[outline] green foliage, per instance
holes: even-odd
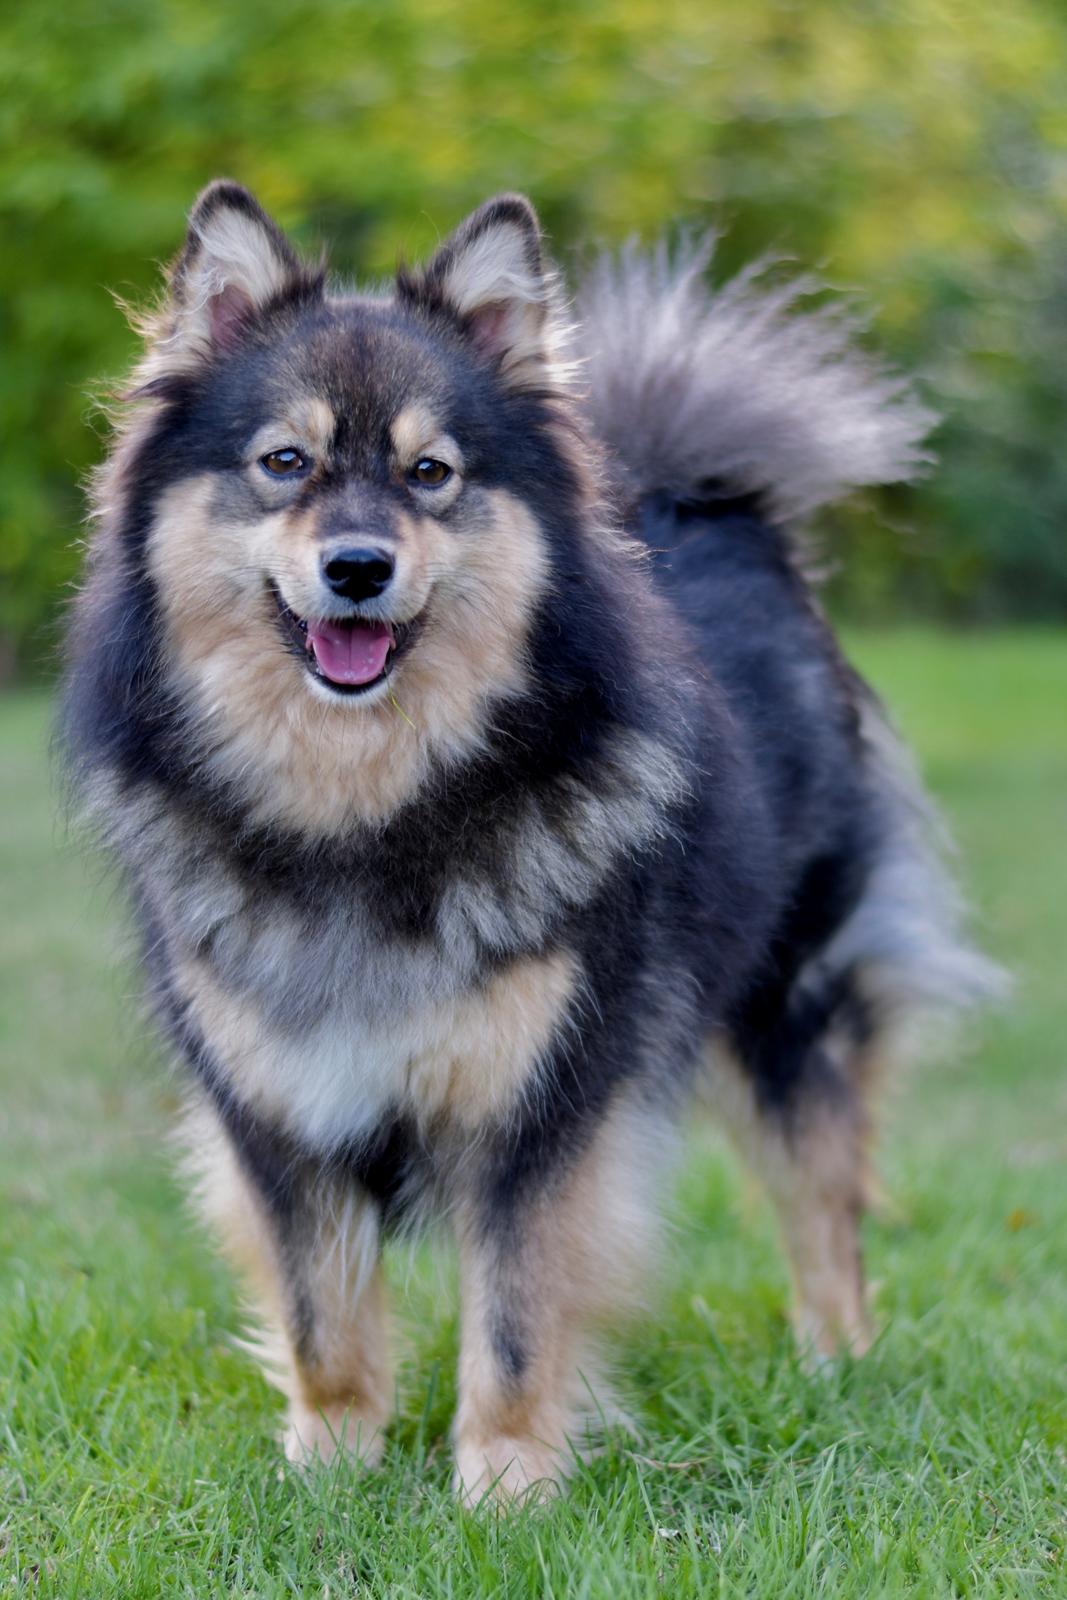
[[[147,1054],[120,949],[118,907],[70,848],[57,851],[44,774],[48,705],[38,692],[0,698],[0,1595],[68,1600],[303,1596],[384,1599],[699,1600],[854,1600],[911,1594],[916,1600],[1063,1595],[1067,1550],[1067,1409],[1062,1372],[1067,1331],[1067,1200],[1063,1087],[1065,901],[1061,860],[1067,756],[1057,721],[1067,696],[1067,646],[1050,632],[942,638],[915,631],[856,637],[856,654],[925,753],[936,793],[950,813],[991,950],[1021,976],[1015,1010],[980,1027],[981,1049],[899,1083],[880,1156],[887,1202],[864,1230],[881,1337],[865,1361],[810,1379],[798,1369],[785,1326],[786,1279],[765,1213],[701,1126],[683,1176],[658,1312],[624,1344],[618,1374],[638,1430],[587,1466],[559,1506],[509,1522],[460,1515],[447,1487],[457,1333],[451,1278],[409,1249],[388,1263],[406,1346],[399,1377],[399,1414],[382,1471],[361,1480],[342,1468],[301,1478],[281,1467],[277,1401],[232,1340],[240,1325],[231,1279],[187,1217],[162,1146],[176,1108],[173,1082]]]
[[[14,0],[0,17],[0,324],[4,354],[0,391],[6,464],[0,491],[0,643],[30,665],[47,650],[41,626],[78,566],[79,478],[102,449],[89,420],[88,385],[128,364],[133,343],[107,291],[142,300],[180,241],[183,214],[200,185],[221,171],[247,182],[311,250],[328,239],[341,269],[376,275],[427,248],[471,206],[501,186],[529,190],[562,251],[580,240],[656,234],[675,219],[723,227],[722,270],[771,251],[816,267],[874,308],[876,342],[922,377],[945,416],[939,474],[920,490],[875,500],[875,519],[838,518],[846,559],[837,589],[852,607],[876,611],[904,603],[969,615],[1067,612],[1067,461],[1059,446],[1067,400],[1067,110],[1067,14],[1041,0],[858,0],[625,1],[610,7],[583,0],[362,0],[233,0],[71,0],[59,10]]]

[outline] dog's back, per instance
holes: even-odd
[[[962,931],[960,902],[939,858],[939,829],[906,754],[875,695],[846,661],[822,613],[808,574],[807,521],[819,508],[859,487],[910,478],[929,460],[923,441],[933,419],[906,384],[863,353],[838,308],[797,314],[808,284],[766,284],[753,272],[711,294],[706,286],[711,243],[678,250],[628,251],[601,261],[580,290],[578,331],[588,415],[623,483],[624,513],[649,550],[656,583],[666,592],[749,747],[768,803],[786,886],[767,978],[785,994],[801,975],[809,1026],[819,1009],[877,1010],[862,1026],[874,1033],[912,1021],[919,1007],[956,1009],[987,997],[1001,982],[996,970],[970,947]]]
[[[774,1197],[794,1276],[798,1333],[818,1353],[867,1343],[857,1226],[866,1202],[871,1090],[879,1070],[937,1018],[987,998],[1000,988],[1001,976],[965,940],[958,897],[940,858],[939,829],[913,770],[877,699],[842,656],[805,571],[807,551],[796,529],[812,512],[856,486],[911,477],[925,459],[921,443],[931,419],[906,388],[861,354],[836,313],[795,314],[796,289],[765,287],[749,276],[711,297],[704,284],[711,248],[684,249],[674,263],[663,248],[601,262],[578,301],[589,415],[622,482],[625,515],[648,547],[653,572],[727,707],[759,778],[777,897],[766,952],[711,1039],[709,1099]]]

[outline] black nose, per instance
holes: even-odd
[[[390,582],[394,569],[394,560],[388,552],[377,548],[343,548],[323,557],[323,574],[331,589],[340,596],[353,601],[372,599],[380,595]]]

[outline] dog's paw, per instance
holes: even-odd
[[[283,1440],[285,1455],[295,1465],[306,1466],[315,1462],[330,1463],[340,1452],[361,1467],[371,1468],[379,1465],[384,1449],[383,1424],[381,1420],[364,1416],[354,1407],[336,1403],[315,1409],[294,1405],[290,1409]]]
[[[463,1505],[471,1509],[485,1505],[509,1508],[546,1502],[559,1493],[565,1472],[565,1454],[532,1438],[502,1436],[484,1443],[457,1441],[454,1479],[455,1492]]]
[[[829,1318],[809,1308],[801,1307],[794,1312],[793,1322],[795,1339],[802,1369],[810,1375],[833,1369],[842,1357],[859,1358],[865,1354],[873,1341],[873,1329],[865,1310],[851,1307],[848,1315]]]

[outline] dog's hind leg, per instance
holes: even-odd
[[[347,1177],[276,1159],[273,1151],[234,1138],[206,1100],[190,1113],[184,1140],[200,1206],[246,1281],[257,1318],[256,1332],[246,1341],[271,1381],[289,1400],[284,1446],[289,1460],[330,1459],[340,1449],[366,1464],[376,1464],[383,1447],[383,1430],[392,1410],[393,1384],[387,1345],[385,1298],[379,1255],[377,1208]]]
[[[776,1096],[751,1061],[741,1059],[734,1043],[721,1036],[712,1045],[711,1105],[743,1159],[761,1180],[773,1203],[793,1283],[793,1326],[801,1352],[810,1362],[845,1352],[861,1354],[870,1343],[871,1334],[865,1299],[860,1224],[869,1200],[868,1148],[870,1124],[864,1054],[856,1049],[851,1059],[835,1059],[837,1051],[824,1040],[811,1040],[802,1069],[782,1097]]]

